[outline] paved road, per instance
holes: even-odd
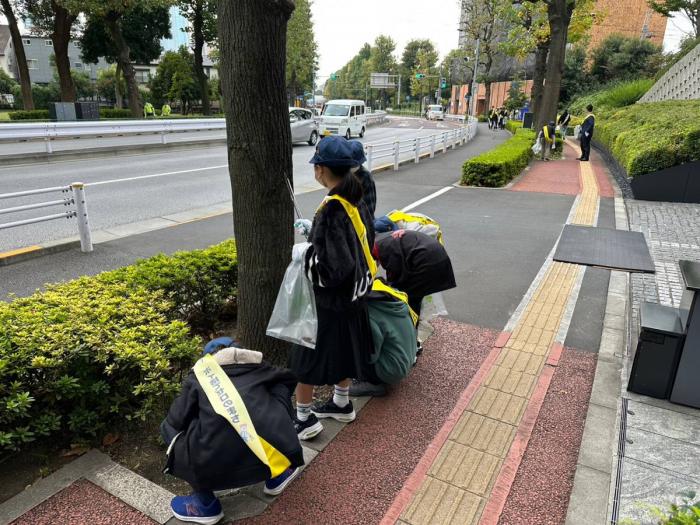
[[[88,207],[92,229],[97,230],[204,207],[230,202],[230,186],[227,169],[226,146],[221,144],[166,152],[71,161],[0,168],[0,194],[46,187],[66,185],[76,181],[87,182]],[[60,219],[47,223],[41,223],[0,231],[0,252],[76,235],[76,221]],[[393,120],[384,125],[370,128],[363,142],[372,143],[390,142],[397,137],[401,139],[428,135],[454,128],[456,124],[405,118]],[[297,194],[319,189],[308,162],[314,149],[307,145],[295,145],[293,149],[295,188]],[[59,208],[0,216],[1,223],[60,212]],[[2,202],[3,207],[13,206],[56,199],[55,193]],[[403,158],[411,157],[411,153],[404,153]]]

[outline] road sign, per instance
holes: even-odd
[[[391,75],[388,73],[371,73],[370,78],[370,87],[377,89],[393,89],[397,87],[397,83],[398,75]]]

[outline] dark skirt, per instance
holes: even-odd
[[[294,345],[290,353],[289,367],[301,383],[313,385],[332,385],[349,378],[364,379],[373,345],[367,306],[365,300],[360,300],[349,309],[341,312],[321,307],[317,302],[318,329],[315,349]]]

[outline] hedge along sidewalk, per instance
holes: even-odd
[[[533,155],[532,148],[536,136],[533,131],[520,129],[509,139],[495,148],[469,160],[463,164],[461,184],[486,187],[502,187],[519,174],[527,166],[530,159]]]
[[[181,379],[200,353],[203,341],[193,332],[205,330],[225,312],[230,311],[236,294],[237,278],[237,256],[233,240],[206,249],[152,257],[120,269],[49,286],[44,291],[0,305],[0,450],[14,451],[23,449],[31,442],[61,437],[69,442],[94,439],[117,420],[145,418],[171,399],[179,391]]]

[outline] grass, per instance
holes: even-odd
[[[640,79],[631,81],[615,83],[607,86],[604,88],[584,96],[576,98],[569,106],[570,113],[577,115],[585,115],[587,104],[592,104],[595,112],[601,113],[607,111],[632,105],[638,101],[651,87],[654,83],[654,79]]]

